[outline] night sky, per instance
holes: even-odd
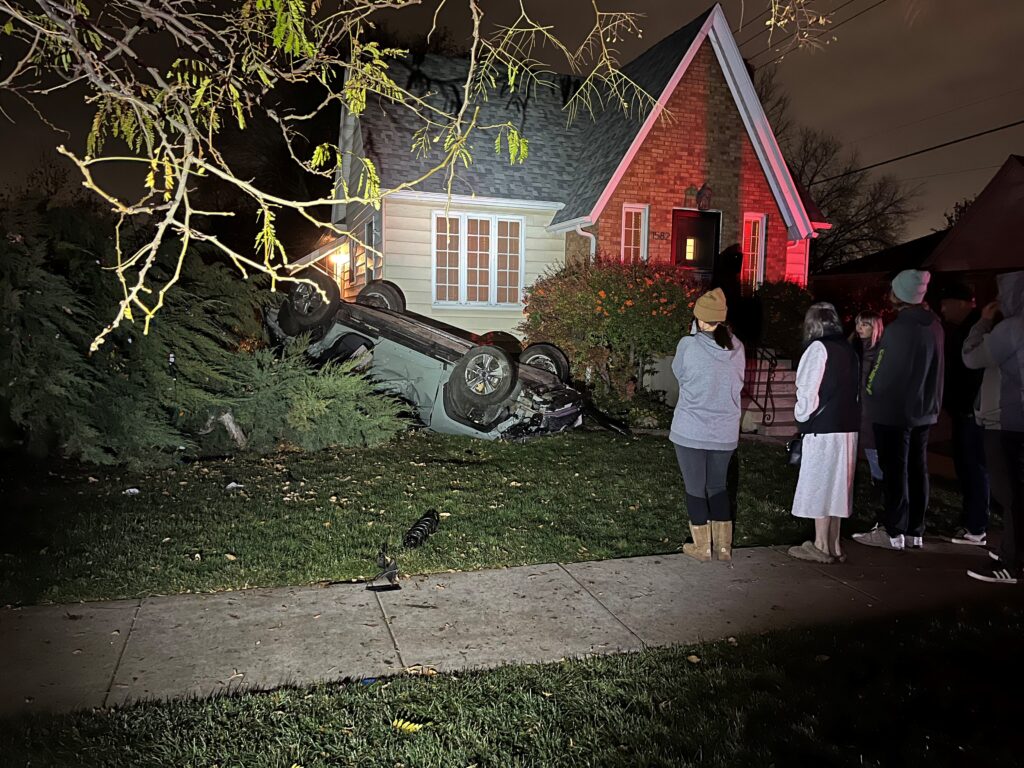
[[[1024,118],[1024,70],[1021,47],[1024,42],[1024,2],[1017,0],[885,0],[872,9],[878,0],[821,0],[816,4],[822,11],[843,6],[833,18],[836,25],[860,12],[864,13],[835,31],[837,40],[821,51],[797,51],[770,65],[778,68],[778,80],[790,97],[795,122],[828,131],[859,152],[864,165]],[[924,234],[943,225],[942,213],[958,200],[978,193],[1010,153],[1024,153],[1024,125],[879,169],[919,186],[918,214],[908,222],[906,238]],[[642,40],[626,40],[620,46],[624,63],[708,8],[708,0],[601,0],[601,9],[629,10],[644,14]],[[7,149],[0,184],[16,183],[59,139],[41,127],[32,115],[4,95],[2,104],[18,120],[16,125],[0,120],[0,144]],[[756,66],[763,65],[776,55],[767,48],[767,33],[754,38],[762,29],[766,0],[723,0],[723,7],[736,29],[744,1],[747,23],[735,34],[745,56]],[[552,25],[566,42],[578,42],[588,17],[588,0],[528,0],[527,8]],[[87,124],[79,100],[65,98],[51,102],[51,113],[82,131]],[[429,9],[423,7],[395,15],[391,24],[400,29],[425,29],[429,24]],[[492,21],[510,21],[511,4],[484,0],[483,6]],[[455,15],[441,20],[456,36],[467,29]]]

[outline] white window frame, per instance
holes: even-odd
[[[741,231],[741,237],[743,238],[742,251],[745,259],[748,255],[747,228],[748,222],[758,221],[759,226],[759,237],[756,268],[754,272],[754,283],[751,287],[754,291],[765,282],[766,266],[766,232],[767,218],[766,214],[746,212],[743,217],[743,225]]]
[[[648,262],[649,204],[625,203],[622,209],[620,240],[620,261],[625,262],[627,259],[625,241],[627,214],[637,212],[641,215],[640,235],[639,262]]]
[[[526,231],[525,218],[521,216],[437,209],[431,213],[431,299],[433,307],[460,309],[522,309],[525,290],[525,253]],[[458,301],[437,301],[437,223],[439,218],[453,218],[459,220],[459,234]],[[488,301],[468,301],[468,219],[488,220],[489,224]],[[498,221],[504,221],[519,224],[519,241],[518,300],[511,303],[497,303],[498,289]]]

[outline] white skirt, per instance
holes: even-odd
[[[802,518],[821,518],[830,516],[848,518],[852,513],[854,476],[857,458],[858,433],[804,434],[802,445],[802,454],[797,486],[793,502],[792,515]]]

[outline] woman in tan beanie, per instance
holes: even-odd
[[[727,314],[726,296],[717,288],[699,297],[694,306],[694,324],[689,335],[681,338],[671,367],[679,383],[679,395],[670,432],[685,485],[692,543],[683,545],[683,553],[702,561],[711,560],[713,543],[719,560],[731,560],[732,524],[726,477],[730,459],[738,444],[741,413],[740,394],[744,383],[745,361],[743,345],[734,337],[725,322]]]

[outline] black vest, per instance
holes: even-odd
[[[806,423],[799,425],[802,434],[857,433],[860,429],[861,414],[860,391],[860,360],[853,346],[842,335],[830,335],[817,340],[825,346],[828,355],[824,375],[819,388],[819,408]]]

